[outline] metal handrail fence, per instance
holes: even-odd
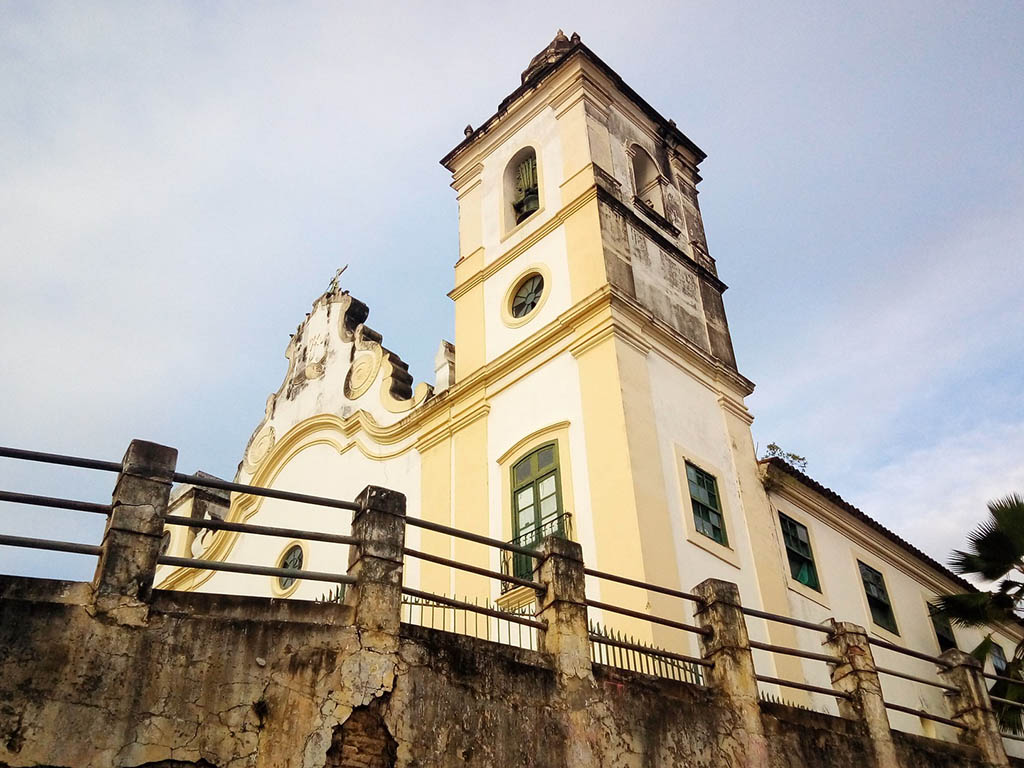
[[[412,588],[402,584],[403,595],[426,601],[431,601],[453,608],[481,614],[493,618],[523,625],[534,629],[545,630],[546,624],[531,616],[526,616],[502,609],[492,608]],[[501,584],[509,583],[543,591],[546,585],[533,580],[473,565],[408,547],[403,547],[403,555],[496,580]],[[515,553],[538,560],[540,555],[533,549],[415,517],[403,516],[406,524],[480,544],[506,552]]]
[[[1003,682],[1009,685],[1024,689],[1024,680],[1010,677],[996,673],[990,673],[983,670],[979,673],[983,678],[997,682]],[[989,696],[990,700],[999,704],[1020,709],[1024,709],[1024,702],[1017,701],[1000,696],[993,695],[990,689]],[[1002,729],[1001,734],[1004,738],[1024,742],[1024,733],[1009,733]],[[1001,726],[1006,724],[1001,722]],[[1009,727],[1017,727],[1012,725]]]
[[[532,611],[526,606],[515,609],[498,609],[491,604],[481,605],[478,598],[460,600],[432,594],[429,599],[406,594],[401,601],[403,616],[402,620],[406,623],[443,631],[453,631],[458,634],[536,651],[538,647],[538,630],[543,628],[523,622],[510,620],[510,616],[532,619]],[[461,606],[470,604],[474,610],[467,610]]]
[[[950,668],[950,664],[939,657],[902,646],[877,637],[868,637],[870,645],[912,658],[930,663],[941,669]],[[954,720],[917,708],[902,705],[884,698],[883,689],[883,700],[886,708],[963,730],[966,726]],[[932,680],[900,670],[876,665],[876,670],[879,674],[902,679],[937,688],[946,693],[956,693],[957,689],[938,680]]]
[[[832,626],[812,622],[745,606],[739,606],[740,612],[746,617],[757,618],[831,636],[833,632]],[[813,661],[819,661],[834,666],[842,661],[834,655],[811,651],[801,648],[768,643],[755,640],[748,640],[751,649]],[[806,682],[787,679],[775,676],[757,673],[755,665],[755,677],[759,682],[839,699],[851,699],[849,694],[834,688],[821,686]]]
[[[741,607],[742,612],[747,616],[754,617],[820,633],[830,636],[834,632],[831,626],[807,621],[748,607]],[[822,661],[833,666],[841,661],[836,656],[750,640],[750,648],[812,660]],[[838,698],[850,698],[841,691],[798,681],[788,680],[772,676],[757,674],[756,678],[762,682]],[[957,689],[936,679],[932,680],[893,668],[876,665],[875,670],[880,675],[886,675],[937,688],[946,693],[956,693]],[[925,661],[931,662],[941,668],[949,667],[948,663],[937,657],[898,645],[879,638],[868,637],[869,644]],[[961,729],[965,726],[950,719],[919,708],[913,708],[883,699],[888,709],[909,714]]]
[[[158,565],[209,570],[346,584],[355,583],[355,578],[345,574],[244,564],[160,555],[157,559]],[[207,476],[173,472],[170,479],[192,485],[358,512],[362,508],[358,503],[225,481]],[[359,544],[356,538],[343,535],[216,520],[165,515],[164,520],[166,524],[278,537],[299,538],[350,545]],[[0,457],[33,462],[118,473],[123,471],[122,463],[4,447],[0,447]],[[70,500],[0,490],[0,501],[103,514],[109,517],[113,505]],[[39,549],[97,556],[102,555],[102,547],[97,545],[5,535],[0,535],[0,545]]]
[[[714,666],[709,660],[669,651],[660,647],[641,642],[619,631],[606,628],[593,621],[588,621],[588,634],[591,645],[591,659],[593,663],[619,668],[654,676],[703,686],[702,670]]]
[[[563,513],[549,517],[533,530],[515,537],[508,543],[530,549],[535,549],[545,537],[552,535],[572,539],[572,517],[570,513]],[[501,555],[501,570],[504,575],[525,578],[526,573],[534,570],[530,562],[534,559],[525,555],[506,550],[502,550]],[[501,583],[500,589],[503,594],[513,589],[517,582],[512,578]]]
[[[156,563],[168,566],[331,582],[344,585],[355,583],[355,577],[343,574],[159,555]],[[232,482],[206,476],[172,472],[171,480],[196,486],[356,512],[362,511],[360,503]],[[218,520],[167,515],[163,521],[168,525],[353,545],[361,543],[353,536]],[[402,585],[402,594],[423,604],[470,612],[543,632],[547,625],[535,616],[439,595]],[[546,585],[506,567],[502,572],[407,547],[403,547],[403,555],[499,581],[504,593],[508,584],[543,591]],[[515,542],[507,542],[415,517],[403,516],[404,523],[538,561],[540,554],[534,549]],[[124,470],[122,463],[1,447],[0,457],[118,473]],[[0,501],[108,515],[112,514],[112,505],[0,490]],[[587,607],[706,637],[712,633],[709,628],[597,600],[584,599]],[[0,545],[14,546],[101,556],[102,547],[91,544],[0,535]],[[583,575],[689,601],[703,608],[704,602],[699,595],[585,567]],[[745,616],[830,635],[833,627],[745,606],[736,606]],[[841,660],[826,653],[750,640],[750,649],[836,665]],[[850,694],[819,685],[754,673],[760,682],[849,700]],[[868,637],[871,646],[933,664],[939,669],[950,668],[949,661],[876,637]],[[890,666],[876,666],[876,673],[953,693],[958,691],[947,683]],[[589,631],[590,641],[628,652],[651,654],[653,648],[630,640]],[[883,699],[887,708],[961,729],[966,726],[952,719]],[[714,666],[710,661],[656,648],[661,657],[701,668]],[[1024,709],[1024,703],[992,695],[993,703]],[[985,678],[1024,686],[1024,681],[983,672]]]
[[[715,666],[711,661],[640,642],[615,630],[609,630],[591,620],[588,632],[593,662],[696,685],[703,685],[702,670]],[[705,637],[711,634],[710,629],[588,598],[584,601],[587,607],[637,619],[653,624]],[[607,581],[692,602],[701,608],[705,601],[698,595],[594,569],[583,567],[583,576]]]

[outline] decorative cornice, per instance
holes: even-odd
[[[477,163],[464,169],[454,177],[451,186],[458,192],[457,199],[461,199],[468,191],[478,185],[481,181],[482,172],[484,167],[482,163]],[[469,182],[475,182],[468,186]]]
[[[609,191],[602,187],[598,187],[597,195],[600,202],[607,204],[627,219],[635,227],[641,230],[660,247],[682,262],[722,294],[729,288],[714,273],[695,260],[666,237],[652,224],[639,215],[633,208],[625,204]]]
[[[617,288],[612,288],[612,306],[632,320],[638,328],[634,333],[645,339],[654,350],[661,352],[665,358],[679,366],[681,360],[690,365],[680,367],[696,369],[705,375],[710,383],[726,385],[741,397],[749,396],[754,390],[754,383],[680,335],[678,331],[653,315],[651,311]],[[709,385],[710,389],[718,394],[719,387]]]
[[[828,489],[780,460],[772,459],[761,463],[763,473],[768,482],[769,498],[775,494],[798,506],[803,511],[817,518],[845,538],[932,591],[937,595],[977,591],[976,587],[951,571]],[[998,628],[1010,637],[1019,638],[1024,637],[1023,627],[999,623]]]
[[[592,186],[555,213],[544,223],[503,254],[453,288],[448,294],[451,299],[456,300],[513,261],[517,257],[563,225],[567,219],[590,202],[598,198],[597,186]]]
[[[581,67],[585,61],[591,63],[600,74],[607,78],[611,87],[619,91],[645,115],[663,131],[666,139],[685,148],[699,164],[706,157],[705,153],[672,122],[664,117],[629,86],[622,79],[614,70],[582,43],[576,43],[562,58],[540,69],[528,80],[502,101],[497,112],[488,119],[441,159],[440,163],[451,171],[455,159],[493,128],[496,123],[513,109],[514,105],[529,94],[538,92],[546,81],[574,61],[578,61]]]
[[[754,417],[745,406],[742,402],[724,394],[720,394],[718,400],[720,407],[736,416],[749,426],[753,423]]]

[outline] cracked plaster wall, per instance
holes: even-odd
[[[502,766],[577,766],[726,768],[736,762],[738,717],[716,693],[698,687],[597,667],[594,674],[560,679],[546,655],[405,625],[400,638],[354,630],[350,606],[203,594],[155,592],[144,624],[128,627],[90,615],[88,585],[0,576],[0,766],[125,766],[155,768],[262,766]],[[778,705],[762,706],[774,767],[868,765],[868,746],[858,723]],[[904,766],[981,768],[970,749],[900,734],[896,743]]]

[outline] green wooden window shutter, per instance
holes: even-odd
[[[860,571],[872,618],[875,624],[893,633],[898,634],[897,624],[885,584],[883,575],[878,571],[863,563],[858,561]]]
[[[693,512],[694,523],[697,530],[704,535],[723,545],[728,545],[728,540],[718,494],[716,478],[687,462],[686,471]]]
[[[551,442],[540,447],[516,463],[512,469],[512,504],[514,543],[527,548],[535,548],[542,539],[550,535],[566,536],[567,525],[562,501],[557,443]],[[532,557],[516,553],[513,558],[515,575],[524,578],[531,578],[534,563]]]
[[[821,591],[820,584],[811,548],[808,530],[805,526],[780,512],[779,516],[792,578],[801,583],[817,591]]]
[[[1001,675],[1006,675],[1007,669],[1007,661],[1004,650],[1000,645],[993,643],[990,652],[990,657],[996,674]]]
[[[950,620],[948,616],[938,611],[934,605],[929,604],[928,607],[931,620],[938,642],[941,651],[957,648],[957,643]]]

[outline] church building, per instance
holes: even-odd
[[[454,302],[454,343],[440,342],[433,383],[414,383],[407,366],[371,326],[371,310],[334,281],[298,326],[285,352],[288,370],[243,451],[236,482],[350,500],[369,483],[405,493],[408,515],[530,548],[552,533],[580,543],[587,567],[683,591],[710,577],[736,583],[746,606],[816,622],[832,617],[861,624],[881,639],[934,655],[953,645],[970,651],[986,633],[954,628],[929,613],[934,596],[971,589],[970,585],[829,490],[781,460],[758,462],[745,398],[755,389],[735,360],[723,299],[726,289],[706,241],[698,197],[703,151],[578,38],[560,33],[524,69],[519,85],[442,159],[458,202],[459,249],[449,299]],[[168,526],[164,549],[169,555],[325,571],[345,570],[345,546]],[[349,513],[250,495],[223,496],[184,486],[172,498],[171,513],[318,531],[347,533]],[[410,557],[404,580],[418,590],[516,612],[532,611],[533,591]],[[160,566],[157,587],[317,600],[332,589],[325,583]],[[475,543],[410,526],[407,547],[480,567],[530,577],[532,558],[502,555]],[[589,598],[691,622],[693,606],[672,597],[595,579]],[[594,622],[646,644],[696,654],[695,637],[632,618],[593,611]],[[755,650],[755,660],[769,676],[829,686],[823,664]],[[820,639],[783,624],[751,619],[750,636],[759,643],[819,650]],[[891,694],[917,709],[944,713],[942,695],[893,679]],[[833,698],[764,684],[764,693],[834,714]],[[932,736],[947,726],[893,711],[892,727]],[[993,627],[996,647],[1010,654],[1021,636],[1020,627]]]

